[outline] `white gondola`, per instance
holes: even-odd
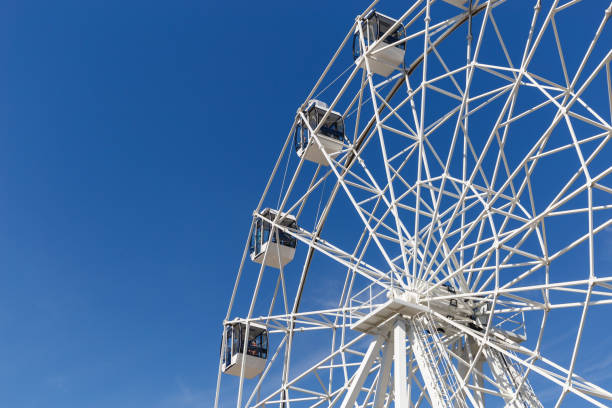
[[[331,111],[317,132],[316,135],[324,150],[330,157],[334,158],[339,154],[344,145],[343,141],[345,136],[344,127],[344,121],[341,115],[337,112]],[[329,164],[322,151],[314,140],[312,133],[301,118],[296,127],[294,135],[294,142],[297,154],[307,160],[326,166]],[[303,113],[307,119],[311,129],[315,130],[321,122],[329,110],[327,105],[323,102],[316,100],[312,100],[307,106]]]
[[[250,379],[262,373],[266,364],[268,348],[268,333],[265,326],[253,323],[249,324],[249,329],[246,354],[244,354],[246,327],[246,323],[229,323],[225,325],[225,342],[222,346],[222,370],[224,373],[236,376],[240,376],[244,360],[244,377]]]
[[[463,7],[467,2],[467,0],[442,0],[445,2],[453,5],[459,7]]]
[[[290,262],[294,256],[297,243],[296,238],[280,229],[272,230],[272,224],[266,220],[274,220],[279,212],[272,209],[266,208],[260,213],[261,217],[257,216],[254,219],[254,226],[251,238],[249,252],[252,261],[272,267],[279,268]],[[297,229],[297,223],[294,216],[287,214],[281,213],[278,224],[293,229]]]
[[[365,55],[368,51],[367,59],[372,72],[387,77],[395,70],[403,65],[405,52],[405,42],[394,45],[390,45],[399,41],[405,37],[405,31],[404,26],[400,24],[395,30],[387,35],[377,46],[372,45],[382,37],[386,35],[389,30],[397,21],[389,17],[372,10],[361,22],[361,29],[364,35],[363,42],[365,45],[365,51],[363,48],[358,27],[353,38],[353,56],[356,64],[365,69]]]

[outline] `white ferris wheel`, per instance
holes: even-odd
[[[608,406],[612,404],[612,146],[611,30],[607,24],[612,12],[610,0],[410,0],[401,11],[384,9],[396,5],[376,1],[359,15],[297,113],[277,161],[255,211],[222,332],[215,407],[336,407],[340,408]]]

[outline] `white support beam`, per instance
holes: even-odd
[[[394,362],[394,395],[395,407],[408,407],[407,392],[406,349],[406,328],[405,321],[401,319],[397,319],[394,324],[393,331],[393,344],[394,354],[393,358]]]
[[[513,399],[514,388],[510,382],[507,370],[504,366],[503,357],[504,356],[485,346],[484,351],[488,364],[495,379],[497,387],[502,395],[506,405],[511,408],[517,408],[520,406],[517,400],[512,401]]]
[[[431,401],[432,407],[437,408],[445,408],[448,406],[445,401],[439,388],[439,376],[434,365],[435,361],[431,361],[433,352],[429,350],[425,340],[421,336],[422,328],[414,324],[415,322],[411,321],[408,331],[408,337],[414,354]],[[396,405],[399,407],[404,405]]]
[[[393,361],[394,349],[393,335],[388,335],[389,339],[384,346],[382,362],[381,367],[379,372],[379,376],[375,393],[375,397],[373,405],[373,408],[383,408],[384,404],[390,377],[391,366]],[[389,399],[391,399],[390,395]]]
[[[372,365],[379,352],[384,339],[383,335],[378,335],[370,344],[366,353],[357,371],[354,376],[343,401],[340,408],[353,408],[355,403]]]
[[[486,346],[484,351],[487,361],[495,379],[498,387],[503,396],[507,407],[516,408],[522,408],[526,407],[533,408],[541,408],[542,406],[528,383],[524,381],[521,374],[513,367],[512,363],[505,358],[503,354]]]
[[[465,351],[468,356],[468,361],[472,361],[477,358],[476,362],[474,366],[475,371],[472,372],[472,376],[474,384],[477,389],[483,389],[484,387],[483,369],[484,361],[482,354],[478,355],[478,345],[475,340],[470,337],[466,337],[465,342],[466,349]],[[477,404],[479,408],[484,408],[484,394],[480,391],[474,391],[473,394]]]

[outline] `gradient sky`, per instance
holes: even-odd
[[[353,20],[369,1],[259,2],[72,0],[4,0],[0,7],[0,212],[3,216],[0,231],[0,407],[208,407],[214,394],[220,337],[220,330],[253,210],[296,112]]]
[[[52,1],[3,1],[0,10],[0,126],[2,134],[0,153],[0,211],[3,215],[0,231],[0,333],[0,407],[207,407],[214,389],[221,322],[224,315],[251,215],[294,114],[347,28],[346,18],[352,19],[367,3],[331,5],[323,1],[305,3],[299,8],[287,2],[256,2],[68,0]],[[326,29],[314,37],[310,30],[312,18]],[[272,148],[263,150],[261,139]]]

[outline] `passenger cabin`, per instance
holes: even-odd
[[[467,2],[467,0],[442,0],[445,2],[453,5],[459,7],[464,7]]]
[[[265,367],[268,350],[268,333],[265,326],[253,323],[249,324],[249,329],[246,354],[244,354],[246,327],[246,323],[229,323],[225,325],[225,342],[222,346],[222,370],[224,373],[236,376],[240,376],[244,360],[244,377],[250,379],[262,373]]]
[[[356,65],[366,69],[364,55],[368,52],[367,59],[372,72],[386,77],[390,75],[393,71],[403,65],[405,52],[405,42],[394,44],[405,38],[405,30],[404,26],[400,24],[391,32],[387,35],[391,28],[398,21],[372,10],[360,23],[363,34],[363,45],[360,37],[359,26],[356,30],[353,39],[353,55]],[[373,45],[383,37],[385,38],[376,45]]]
[[[323,122],[316,133],[316,135],[324,151],[332,158],[336,157],[342,149],[345,135],[344,126],[344,119],[338,112],[330,111],[325,103],[317,100],[312,100],[307,106],[303,113],[309,123],[304,123],[304,119],[300,118],[294,134],[294,142],[297,154],[307,160],[326,166],[329,164],[323,152],[314,139],[311,130],[314,131]],[[324,123],[323,120],[327,113]]]
[[[267,208],[254,218],[254,224],[249,249],[251,260],[257,263],[276,268],[283,266],[290,262],[294,256],[297,243],[297,239],[291,235],[278,228],[272,229],[272,223],[266,220],[272,221],[276,218],[278,211]],[[278,222],[279,225],[292,229],[297,229],[297,223],[294,216],[287,214],[281,213]]]

